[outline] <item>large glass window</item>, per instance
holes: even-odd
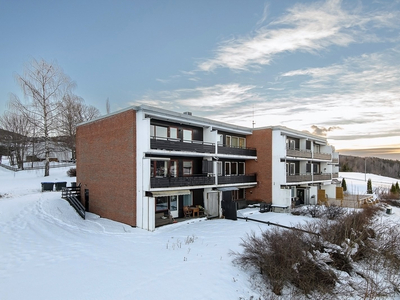
[[[239,146],[239,138],[237,137],[231,137],[231,146],[235,148],[238,148]]]
[[[164,177],[168,176],[177,177],[178,163],[177,161],[158,161],[151,160],[150,166],[151,168],[151,177]]]
[[[168,197],[157,197],[155,198],[156,206],[156,211],[168,210]]]
[[[246,139],[244,138],[239,138],[239,147],[243,149],[246,148]]]
[[[218,134],[218,145],[223,145],[223,135],[222,134]]]
[[[183,174],[186,175],[192,175],[192,161],[184,161],[183,164]]]
[[[290,175],[295,175],[295,163],[290,163]]]

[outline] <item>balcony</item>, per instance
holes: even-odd
[[[331,160],[332,157],[331,154],[323,153],[318,153],[314,152],[313,156],[315,156],[312,158],[316,159],[327,160]]]
[[[230,184],[247,183],[256,182],[256,174],[246,174],[248,175],[244,175],[226,176],[218,176],[218,184]]]
[[[335,157],[332,158],[332,163],[339,164],[339,158]]]
[[[177,187],[194,186],[215,185],[215,177],[211,176],[207,176],[203,174],[198,175],[179,177],[152,177],[150,181],[151,188],[160,188]]]
[[[169,138],[151,137],[150,144],[151,149],[156,149],[174,151],[185,151],[189,152],[208,153],[215,153],[215,144],[211,143],[208,143],[200,141],[187,140],[183,141],[179,139],[173,138]]]
[[[312,154],[311,151],[307,151],[292,149],[287,149],[286,154],[286,156],[294,157],[305,158],[312,158]]]
[[[325,173],[323,174],[314,174],[313,176],[313,180],[316,181],[330,180],[332,179],[331,174]]]
[[[333,173],[332,176],[332,178],[338,178],[339,177],[339,173]]]
[[[245,148],[235,147],[224,145],[218,145],[218,154],[238,155],[245,156],[257,156],[257,152],[256,149],[252,148]]]

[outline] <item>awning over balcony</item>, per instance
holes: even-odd
[[[239,190],[239,188],[237,187],[220,187],[216,189],[219,191],[228,191]]]
[[[187,195],[191,193],[190,190],[169,190],[165,191],[160,191],[146,192],[146,196],[149,197],[161,197],[177,195]]]

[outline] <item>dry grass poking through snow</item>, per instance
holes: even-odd
[[[243,252],[233,253],[235,263],[246,269],[255,271],[253,277],[254,281],[266,299],[280,295],[285,295],[299,299],[309,297],[323,299],[350,297],[365,299],[373,299],[398,296],[400,291],[400,225],[375,221],[382,212],[377,206],[357,211],[351,211],[345,214],[336,214],[334,220],[325,216],[316,222],[306,224],[301,228],[318,234],[311,234],[294,230],[274,229],[265,231],[258,235],[253,232],[242,241]]]

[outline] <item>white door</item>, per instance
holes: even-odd
[[[207,193],[207,198],[205,204],[205,208],[208,217],[219,217],[219,192],[211,192]]]

